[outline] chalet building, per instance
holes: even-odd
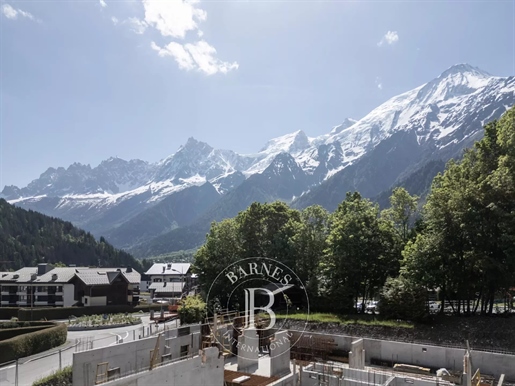
[[[150,269],[143,274],[148,278],[149,285],[156,282],[186,282],[191,276],[191,264],[187,263],[154,263]]]
[[[162,299],[164,298],[178,300],[182,298],[184,291],[184,283],[180,282],[155,282],[150,285],[149,289],[152,299]]]
[[[191,264],[187,263],[155,263],[149,270],[142,275],[146,280],[140,284],[140,288],[148,288],[152,299],[161,298],[180,299],[182,296],[196,294],[197,275],[191,272]]]
[[[15,272],[6,272],[0,273],[0,307],[67,307],[77,305],[81,306],[138,304],[139,300],[139,294],[140,274],[129,268],[54,267],[50,264],[40,264],[36,267],[25,267]]]

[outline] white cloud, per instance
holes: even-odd
[[[4,4],[2,7],[2,14],[9,19],[14,20],[18,19],[19,16],[25,18],[35,21],[38,21],[33,15],[20,9],[16,9],[12,7],[12,6],[8,4]]]
[[[99,0],[99,2],[102,8],[103,8],[107,7],[107,3],[103,0]]]
[[[381,45],[385,44],[391,45],[395,43],[399,40],[399,37],[397,31],[388,31],[382,38],[380,42],[377,43],[378,46],[383,46]]]
[[[218,73],[227,73],[232,70],[238,69],[239,66],[237,62],[225,62],[220,60],[215,57],[216,53],[216,49],[203,40],[200,40],[193,44],[189,43],[182,45],[173,41],[164,47],[160,47],[153,41],[150,46],[156,51],[160,57],[164,57],[169,56],[173,57],[181,69],[188,70],[196,70],[207,75],[212,75]]]
[[[376,79],[375,83],[378,89],[381,90],[383,89],[383,85],[381,81],[380,77],[376,77]]]
[[[196,7],[197,0],[172,0],[168,1],[150,0],[142,0],[145,12],[145,22],[149,25],[154,27],[164,36],[169,36],[184,39],[188,31],[194,31],[198,29],[198,22],[206,21],[207,13],[203,10]]]
[[[123,22],[124,24],[128,24],[130,26],[131,30],[137,34],[143,34],[148,26],[148,24],[144,21],[138,19],[138,18],[134,17],[130,17]]]
[[[168,44],[161,46],[151,41],[151,47],[161,57],[172,57],[177,63],[180,69],[189,71],[194,70],[210,75],[218,73],[226,73],[239,68],[238,62],[225,62],[217,58],[217,50],[203,39],[204,34],[198,25],[207,19],[207,13],[198,6],[199,0],[142,0],[144,11],[144,18],[132,17],[120,22],[115,18],[111,18],[115,25],[127,24],[136,34],[143,34],[149,29],[156,29],[162,37],[167,38],[186,40],[184,43],[169,40]],[[196,33],[196,42],[186,39],[189,32]]]
[[[119,22],[118,18],[114,17],[111,17],[111,21],[112,21],[114,25],[117,25]]]

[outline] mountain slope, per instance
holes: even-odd
[[[378,203],[381,209],[385,209],[391,205],[389,200],[395,187],[404,187],[411,195],[415,195],[420,198],[419,203],[423,203],[430,190],[433,179],[438,173],[442,173],[445,169],[445,163],[441,160],[434,160],[429,162],[419,169],[418,169],[405,178],[399,181],[394,183],[394,187],[384,191],[372,199],[374,201]]]
[[[251,176],[236,188],[223,196],[210,208],[192,224],[185,227],[172,230],[147,242],[130,249],[131,253],[139,257],[158,255],[172,251],[196,248],[203,243],[212,222],[236,216],[239,212],[245,210],[252,202],[259,202],[263,203],[278,200],[289,202],[296,196],[300,194],[306,185],[306,174],[288,153],[279,153],[262,174],[256,174]]]
[[[17,269],[26,266],[32,266],[42,262],[53,263],[75,264],[79,266],[101,266],[108,267],[131,266],[140,272],[142,268],[139,261],[135,260],[130,254],[116,249],[102,239],[98,243],[91,234],[77,228],[68,222],[46,216],[36,212],[22,209],[9,204],[4,200],[0,198],[0,270]]]
[[[191,223],[208,208],[220,198],[220,194],[209,182],[199,187],[195,186],[180,191],[170,195],[154,206],[143,212],[135,216],[120,226],[105,234],[106,238],[115,245],[125,248],[131,248],[138,244],[149,240],[175,228],[185,226]]]

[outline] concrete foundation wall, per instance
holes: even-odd
[[[462,370],[463,366],[464,349],[450,348],[426,345],[379,340],[363,338],[364,342],[365,356],[365,361],[368,366],[372,358],[382,360],[415,365],[433,368],[446,368],[449,370]],[[472,350],[471,355],[474,370],[479,368],[482,374],[486,374],[495,376],[506,375],[506,380],[515,381],[515,355],[504,354],[476,351]],[[305,336],[311,335],[328,339],[333,339],[336,344],[335,350],[351,351],[351,342],[359,338],[339,335],[335,335],[305,332]]]
[[[148,368],[150,363],[150,352],[156,346],[157,337],[151,337],[131,342],[109,346],[73,354],[73,386],[91,386],[95,384],[97,364],[104,362],[108,362],[108,368],[110,369],[119,367],[121,374],[137,371],[139,369]],[[160,352],[163,352],[165,340],[161,339],[160,344]]]
[[[106,383],[105,386],[140,386],[159,385],[182,386],[202,385],[209,386],[221,386],[224,382],[224,361],[223,357],[219,357],[219,349],[212,347],[204,350],[204,356],[199,356],[160,366],[150,371],[146,371],[138,374]]]
[[[119,368],[121,376],[139,371],[143,369],[147,369],[150,365],[150,352],[155,349],[157,340],[157,335],[138,340],[100,348],[73,354],[73,385],[86,386],[94,385],[97,367],[97,363],[108,362],[108,369]],[[199,354],[200,346],[200,325],[194,325],[187,328],[172,329],[161,332],[158,345],[159,351],[157,362],[175,361],[186,356],[192,357]],[[186,335],[179,336],[182,331]],[[180,349],[187,349],[187,353]]]

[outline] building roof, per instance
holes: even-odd
[[[120,274],[131,284],[140,284],[140,273],[131,269],[128,273],[126,268],[100,268],[78,267],[56,267],[41,275],[37,275],[38,267],[25,267],[15,272],[8,272],[0,274],[0,282],[27,283],[38,283],[42,284],[47,283],[66,283],[76,276],[88,285],[108,285]]]
[[[150,269],[144,274],[149,275],[177,275],[186,274],[190,271],[191,264],[187,263],[154,263]]]
[[[149,290],[154,290],[156,294],[157,293],[182,293],[184,287],[184,283],[180,282],[154,282],[156,283],[152,283],[149,287]]]
[[[87,269],[77,269],[76,272],[77,277],[87,285],[108,285],[113,282],[114,279],[120,275],[130,284],[140,284],[140,274],[133,270],[127,273],[127,269],[117,268],[89,268]]]
[[[32,274],[38,273],[37,272],[37,268],[35,267],[25,267],[13,272],[8,272],[6,276],[2,277],[0,277],[0,281],[5,282],[30,282],[31,280]]]
[[[45,283],[66,283],[70,281],[74,277],[76,272],[76,268],[72,267],[57,267],[44,274],[40,276],[32,282]]]

